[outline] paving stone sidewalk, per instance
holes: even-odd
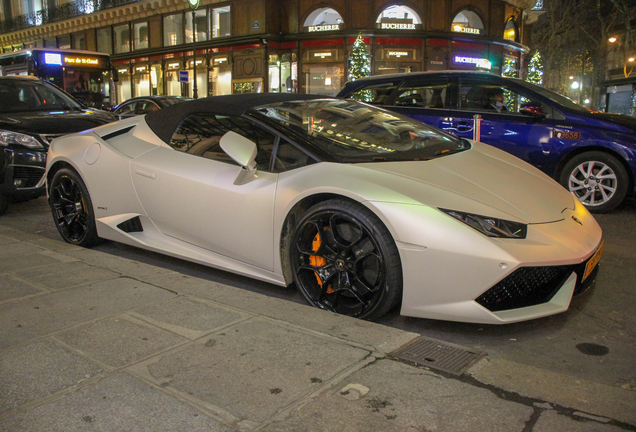
[[[420,335],[322,311],[93,250],[78,248],[17,227],[14,221],[0,219],[0,430],[9,432],[142,431],[366,431],[536,431],[636,431],[636,392],[589,382],[500,359],[483,358],[460,377],[401,362],[387,355]]]

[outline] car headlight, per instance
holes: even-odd
[[[16,144],[24,146],[32,149],[36,149],[41,150],[45,148],[38,140],[31,136],[24,134],[8,131],[0,130],[0,146],[7,146],[11,144]]]
[[[500,219],[479,215],[458,211],[440,208],[440,210],[473,228],[489,237],[522,239],[526,238],[527,232],[527,224]]]

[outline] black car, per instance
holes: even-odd
[[[115,107],[112,111],[122,119],[138,115],[144,115],[177,103],[193,100],[194,99],[178,96],[142,96],[129,99]]]
[[[47,149],[51,140],[67,133],[78,132],[115,121],[117,117],[111,113],[94,109],[86,109],[70,96],[52,84],[33,77],[21,76],[6,76],[0,78],[0,215],[5,212],[10,201],[22,201],[38,197],[45,194],[44,182],[40,183],[45,171]]]
[[[573,193],[591,212],[604,212],[616,208],[626,197],[635,195],[636,161],[636,119],[630,116],[593,112],[556,93],[524,81],[482,72],[442,71],[377,76],[355,80],[347,83],[338,96],[365,101],[400,113],[464,138],[478,140],[502,149],[530,163],[554,178]]]

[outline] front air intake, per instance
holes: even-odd
[[[492,312],[502,311],[541,304],[550,301],[576,268],[578,266],[570,265],[568,266],[524,267],[518,269],[478,297],[475,301]]]

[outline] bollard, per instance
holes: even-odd
[[[473,140],[476,141],[480,141],[480,137],[481,131],[480,133],[481,125],[481,117],[478,113],[473,116],[474,120],[473,135]]]

